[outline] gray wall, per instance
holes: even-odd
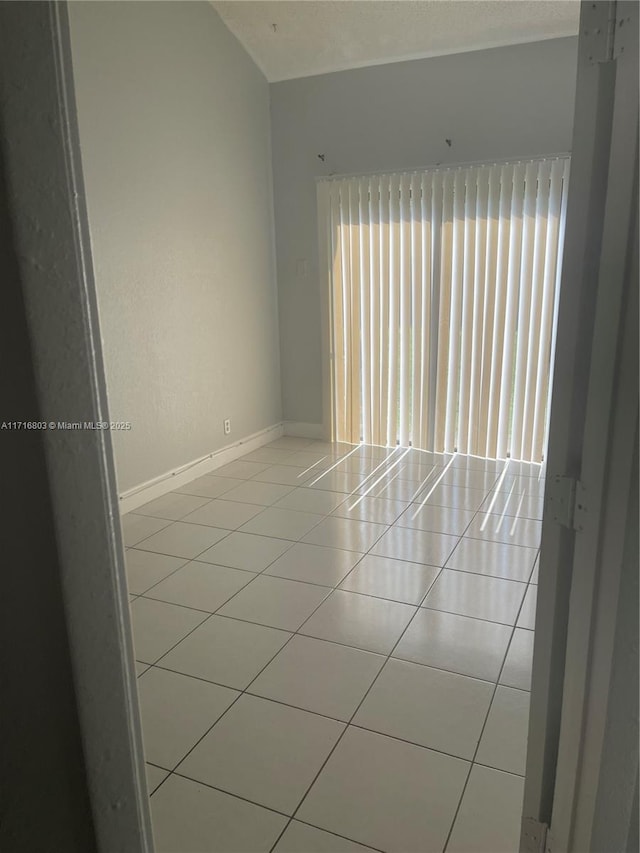
[[[319,175],[416,168],[433,164],[542,155],[570,150],[577,55],[577,38],[568,38],[366,68],[282,82],[271,85],[271,109],[281,348],[283,409],[285,419],[314,423],[322,422],[322,386],[315,177]]]
[[[73,57],[83,164],[112,420],[131,421],[132,431],[114,435],[119,491],[124,491],[281,420],[281,403],[275,274],[268,83],[208,2],[75,2],[70,4]],[[232,436],[223,435],[223,418],[232,418]]]

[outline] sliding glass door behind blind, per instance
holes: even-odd
[[[417,448],[540,461],[545,447],[549,390],[569,165],[568,157],[537,161],[319,181],[318,186],[319,213],[325,236],[324,253],[330,298],[333,428],[335,440]]]

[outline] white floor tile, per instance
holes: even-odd
[[[236,691],[187,676],[152,666],[138,681],[145,754],[146,759],[152,763],[169,770],[173,769],[178,763],[240,694]]]
[[[399,479],[410,480],[417,486],[427,487],[429,485],[434,483],[443,472],[443,468],[439,464],[430,463],[424,464],[408,462],[402,462],[398,467],[398,475]]]
[[[475,470],[489,472],[495,472],[502,473],[506,464],[506,460],[502,459],[486,459],[483,457],[461,454],[456,454],[453,459],[451,466],[453,468],[462,468],[470,471]]]
[[[342,454],[332,453],[326,451],[314,449],[316,447],[312,445],[293,452],[283,463],[289,465],[306,469],[311,469],[312,475],[317,469],[317,473],[329,467],[337,462]]]
[[[450,485],[464,488],[481,489],[490,489],[496,482],[499,476],[499,472],[491,472],[479,470],[471,470],[467,468],[457,468],[452,465],[443,475],[441,482],[444,485]]]
[[[371,548],[384,532],[388,529],[386,525],[331,516],[322,521],[305,536],[303,541],[307,543],[360,552],[364,552]]]
[[[340,643],[383,654],[389,654],[405,628],[416,611],[416,607],[336,589],[329,597],[301,628],[299,632],[305,635]]]
[[[179,522],[174,522],[167,527],[138,544],[138,549],[179,557],[192,559],[200,554],[208,548],[228,535],[228,531],[217,528]]]
[[[458,542],[458,537],[440,533],[434,533],[395,526],[385,533],[371,550],[372,554],[434,566],[443,566]]]
[[[297,814],[300,819],[388,853],[413,853],[442,850],[449,832],[468,772],[468,763],[428,749],[355,728],[349,728],[320,774]]]
[[[447,853],[516,853],[519,849],[524,781],[521,777],[477,765],[473,765],[467,785],[447,848]]]
[[[444,569],[425,598],[422,606],[433,609],[510,625],[514,625],[526,590],[526,584],[471,573]]]
[[[289,814],[293,813],[344,729],[344,724],[311,713],[245,694],[233,706],[178,767],[178,772],[187,776],[268,807]]]
[[[343,502],[338,508],[334,510],[333,515],[353,519],[389,525],[395,522],[408,505],[406,501],[391,500],[373,497],[363,497],[355,495],[351,498]]]
[[[238,532],[233,532],[222,541],[200,554],[198,560],[252,572],[260,572],[268,566],[291,546],[290,542],[285,540]]]
[[[350,455],[343,460],[338,462],[335,466],[335,471],[339,472],[363,474],[367,476],[376,470],[382,473],[386,466],[385,460],[371,459],[354,455]]]
[[[299,540],[319,524],[323,519],[323,515],[273,507],[269,507],[242,526],[241,532],[250,533],[295,541]]]
[[[290,451],[299,450],[313,445],[313,439],[304,438],[295,436],[283,436],[265,445],[266,447],[281,450]]]
[[[148,763],[147,763],[145,766],[147,785],[147,789],[149,796],[151,795],[166,778],[170,774],[165,770]]]
[[[173,490],[178,493],[213,498],[219,497],[232,489],[242,484],[242,479],[217,476],[214,474],[207,474],[195,479],[186,485]]]
[[[362,557],[361,553],[313,545],[298,543],[292,547],[270,565],[265,574],[333,587],[341,581]]]
[[[506,543],[534,548],[539,548],[541,535],[541,522],[536,520],[522,517],[512,517],[495,513],[487,513],[479,512],[475,517],[465,532],[466,537]]]
[[[477,763],[523,776],[525,771],[530,693],[502,686],[498,686],[491,708],[476,757]]]
[[[381,479],[379,474],[364,483],[356,490],[358,494],[363,494],[372,497],[376,497],[391,500],[397,500],[409,503],[416,500],[418,495],[423,488],[423,484],[408,480],[402,480],[395,473],[395,469],[393,469],[394,473]]]
[[[314,475],[307,483],[307,487],[313,489],[333,491],[334,492],[351,493],[358,489],[365,479],[367,475],[354,473],[340,472],[334,469],[324,472],[310,472]]]
[[[137,508],[136,512],[141,515],[152,516],[172,520],[179,520],[189,513],[208,503],[208,498],[204,498],[175,492],[170,492],[147,503]]]
[[[243,457],[244,460],[269,464],[287,464],[287,461],[291,456],[294,451],[290,449],[274,448],[265,446],[251,452]]]
[[[156,853],[250,853],[268,853],[287,822],[286,817],[200,784],[174,775],[163,783],[151,800],[155,847]]]
[[[246,688],[250,683],[291,637],[290,633],[249,623],[217,616],[213,616],[161,659],[160,665],[169,669],[241,690]]]
[[[162,519],[130,513],[121,518],[123,540],[126,547],[132,547],[142,540],[164,528],[170,523],[167,519]]]
[[[351,456],[359,456],[363,458],[378,459],[378,460],[389,459],[395,459],[404,455],[405,449],[394,447],[390,447],[362,444],[354,446],[344,445],[347,449],[343,452],[351,452]]]
[[[458,535],[462,535],[474,516],[474,511],[434,505],[428,503],[423,505],[416,503],[410,505],[400,517],[397,522],[398,526],[433,532],[437,532]]]
[[[251,581],[256,576],[248,572],[201,562],[191,561],[161,582],[146,592],[147,597],[196,609],[214,612]]]
[[[154,663],[172,647],[182,639],[195,627],[209,617],[206,613],[158,601],[154,601],[140,597],[131,603],[130,607],[136,660],[148,663]]]
[[[420,604],[440,571],[439,567],[427,566],[416,563],[371,555],[366,555],[339,586],[342,589],[409,604]]]
[[[473,758],[494,691],[493,685],[487,682],[409,662],[392,659],[384,667],[354,718],[353,724],[469,760]]]
[[[474,489],[448,485],[441,483],[434,488],[430,486],[422,490],[415,499],[415,502],[427,505],[434,505],[476,511],[482,504],[485,499],[486,491],[482,489]]]
[[[528,583],[537,551],[533,548],[468,538],[464,537],[460,542],[446,564],[447,568]]]
[[[500,484],[497,490],[508,493],[517,494],[524,494],[539,498],[544,498],[545,477],[536,476],[514,475],[507,474]]]
[[[356,649],[303,636],[295,636],[257,678],[250,688],[251,693],[341,720],[349,720],[384,663],[385,657]]]
[[[500,677],[500,683],[512,687],[527,691],[531,689],[531,677],[534,641],[534,631],[516,628],[510,644],[504,667]]]
[[[302,487],[307,481],[313,477],[313,472],[307,472],[306,468],[288,465],[271,465],[263,471],[252,478],[254,482],[263,482],[298,487]]]
[[[321,514],[329,514],[347,499],[348,495],[344,493],[333,492],[326,490],[311,489],[302,487],[293,490],[278,501],[275,506],[279,508],[290,509]]]
[[[130,593],[141,594],[182,566],[186,563],[185,559],[134,549],[128,549],[125,554],[125,559],[128,587]]]
[[[219,615],[230,617],[295,632],[330,593],[330,588],[273,577],[261,576],[252,581],[252,583],[236,595],[220,609]]]
[[[251,480],[244,482],[225,493],[224,498],[231,501],[269,506],[282,498],[292,490],[291,486],[257,482]]]
[[[274,849],[273,853],[368,853],[371,849],[335,835],[294,820],[289,825]]]
[[[439,611],[422,608],[415,616],[393,653],[394,657],[493,682],[497,681],[506,653],[512,631],[511,627],[495,623]]]
[[[238,459],[222,466],[215,471],[220,476],[242,479],[249,479],[258,475],[270,466],[266,463],[252,462],[245,459]]]
[[[528,586],[517,623],[517,627],[531,630],[535,630],[536,603],[537,597],[537,586],[532,583]]]
[[[518,517],[541,520],[543,513],[543,499],[526,495],[522,495],[506,492],[492,492],[487,497],[482,506],[483,511],[511,517]]]
[[[262,505],[247,504],[221,499],[210,500],[206,505],[185,517],[184,521],[188,523],[199,524],[230,530],[235,530],[265,509]]]

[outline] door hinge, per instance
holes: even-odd
[[[586,491],[582,483],[573,478],[559,475],[553,475],[547,479],[545,494],[547,506],[553,520],[562,526],[579,531],[583,531],[587,512],[586,501]]]
[[[521,853],[546,853],[546,846],[548,825],[533,818],[527,818],[523,817],[521,825]]]
[[[593,65],[601,63],[610,62],[613,58],[613,47],[615,35],[616,11],[616,4],[610,0],[599,0],[599,2],[586,3],[580,22],[583,29],[581,34],[582,38],[582,43],[586,52],[589,64]]]

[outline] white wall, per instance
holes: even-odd
[[[78,106],[82,155],[112,420],[131,421],[132,431],[114,435],[119,491],[126,490],[281,420],[281,402],[273,230],[269,103],[269,84],[207,2],[72,2],[70,8],[74,72]],[[223,418],[232,418],[232,436],[223,435]]]
[[[439,163],[455,163],[487,159],[532,156],[569,151],[571,139],[578,39],[568,38],[372,67],[282,82],[271,85],[271,101],[283,402],[285,419],[319,424],[322,420],[322,386],[315,177],[319,175],[416,168]]]

